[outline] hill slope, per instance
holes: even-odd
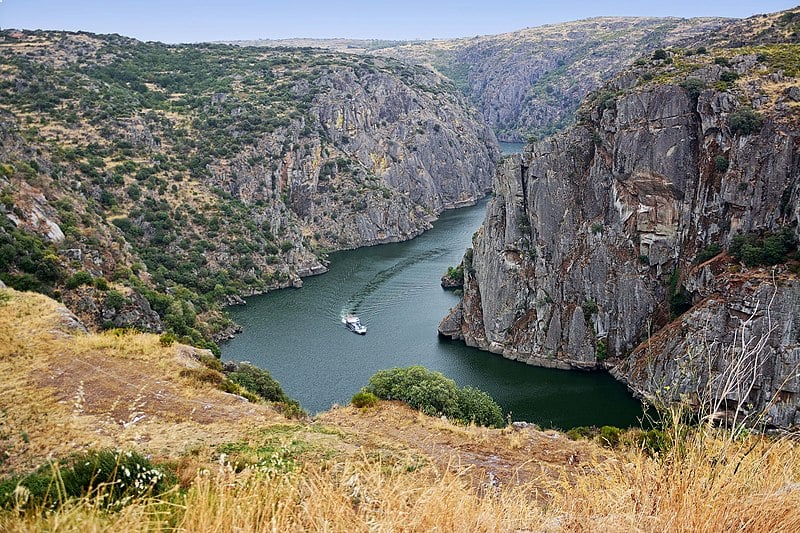
[[[756,530],[796,530],[799,520],[800,447],[792,440],[769,441],[754,437],[724,439],[712,430],[680,430],[680,446],[668,447],[669,436],[651,458],[641,430],[620,434],[611,428],[604,433],[612,441],[570,441],[559,433],[520,426],[497,429],[458,426],[389,401],[368,409],[338,408],[310,420],[287,420],[270,406],[214,389],[197,358],[197,350],[184,346],[162,346],[157,336],[130,332],[85,333],[81,324],[60,305],[42,295],[0,289],[0,443],[0,502],[13,490],[12,505],[0,509],[0,528],[6,531],[42,530],[217,531],[261,530],[304,531],[325,528],[334,531],[374,530],[413,531],[438,529],[455,531],[560,530],[661,531],[667,529],[720,530],[746,524]],[[67,470],[72,454],[110,447],[146,455],[181,488],[152,498],[133,499],[109,510],[96,497],[63,501],[56,497],[43,509],[26,500],[26,489],[9,489],[8,476],[25,474],[42,465],[40,472],[51,472],[50,461],[61,461],[61,473]]]
[[[59,290],[72,309],[93,325],[134,326],[155,331],[163,327],[194,340],[220,329],[225,321],[213,315],[216,302],[236,301],[239,296],[302,283],[299,277],[323,271],[327,251],[407,239],[423,232],[443,209],[473,203],[488,191],[498,152],[494,137],[451,84],[429,70],[388,59],[359,57],[304,49],[249,49],[220,45],[169,46],[112,36],[50,32],[4,32],[0,37],[0,198],[1,271],[7,283],[22,289]],[[74,288],[91,284],[93,277],[113,281],[120,298]],[[69,275],[84,271],[70,284]]]
[[[543,136],[560,130],[572,123],[575,111],[586,94],[600,86],[637,57],[651,53],[656,49],[682,44],[691,45],[698,37],[723,26],[725,19],[701,19],[602,17],[591,19],[534,27],[498,35],[477,36],[472,38],[403,42],[360,40],[327,40],[295,39],[272,41],[244,41],[249,45],[281,46],[292,45],[312,46],[359,54],[367,54],[398,58],[409,63],[430,66],[451,79],[478,108],[485,121],[493,127],[499,139],[509,141],[523,141],[532,136]]]

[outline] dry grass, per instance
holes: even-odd
[[[69,325],[67,310],[42,295],[6,290],[9,300],[0,304],[0,425],[0,473],[23,472],[37,467],[51,457],[62,457],[91,448],[108,447],[135,447],[162,457],[177,458],[189,447],[225,442],[243,436],[256,425],[284,419],[268,407],[246,403],[238,398],[179,376],[180,371],[197,364],[188,354],[193,350],[182,346],[161,347],[157,335],[130,333],[81,334]]]
[[[473,467],[453,464],[441,469],[433,465],[413,470],[398,462],[374,460],[366,456],[341,462],[309,461],[295,471],[273,476],[252,471],[237,474],[223,465],[200,473],[184,496],[174,493],[161,500],[150,500],[129,506],[121,513],[104,513],[89,501],[76,502],[51,514],[0,515],[0,529],[11,531],[58,529],[63,531],[140,530],[212,531],[582,531],[797,531],[800,527],[800,497],[798,445],[790,441],[752,437],[733,444],[699,432],[688,439],[686,448],[675,450],[656,460],[637,450],[615,452],[602,462],[588,464],[575,480],[552,480],[543,487],[542,481],[495,487],[488,480],[477,487],[473,484]],[[550,499],[544,504],[536,495],[545,489]]]
[[[654,458],[634,447],[613,451],[589,441],[571,442],[559,433],[525,428],[492,429],[458,426],[421,414],[389,401],[370,409],[338,408],[321,415],[313,422],[288,422],[265,407],[249,404],[178,374],[193,364],[185,349],[163,348],[155,336],[135,334],[78,335],[70,331],[57,304],[42,296],[4,291],[11,299],[0,304],[0,452],[5,452],[4,472],[30,470],[51,455],[58,457],[92,447],[130,447],[170,462],[182,489],[130,505],[119,512],[106,512],[93,500],[74,501],[45,514],[40,510],[0,511],[0,531],[449,531],[800,531],[800,444],[791,440],[748,436],[736,439],[708,428],[674,432],[676,446]],[[266,473],[257,469],[276,449],[282,464]],[[227,450],[227,462],[219,463],[221,450]]]

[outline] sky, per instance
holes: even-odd
[[[289,0],[173,0],[0,0],[0,28],[78,30],[100,33],[115,33],[144,40],[162,41],[168,43],[303,37],[318,38],[372,38],[396,40],[466,37],[501,33],[546,24],[599,16],[747,17],[754,14],[778,11],[794,7],[798,1],[758,0],[663,0],[656,2],[637,0],[592,1],[548,0],[439,0]]]

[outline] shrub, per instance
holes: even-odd
[[[613,448],[619,444],[622,431],[620,428],[613,426],[602,426],[599,431],[599,438],[602,445]]]
[[[121,293],[115,290],[110,290],[106,292],[104,305],[118,311],[124,307],[127,302],[127,298]]]
[[[93,282],[93,277],[88,272],[84,271],[78,271],[69,278],[66,283],[66,289],[75,289],[80,286],[85,285],[91,285]]]
[[[467,423],[473,422],[484,425],[502,425],[503,421],[501,408],[485,393],[473,388],[458,389],[454,381],[437,372],[430,371],[421,366],[406,367],[379,371],[371,377],[367,386],[363,390],[371,393],[382,399],[403,401],[412,407],[432,416],[444,415],[449,418]]]
[[[604,361],[607,357],[607,342],[603,339],[599,339],[596,343],[596,361],[600,362]]]
[[[739,75],[734,71],[723,71],[720,75],[720,80],[727,83],[731,83],[739,78]]]
[[[670,314],[673,319],[688,311],[692,306],[692,301],[691,296],[686,290],[684,286],[679,283],[680,277],[680,271],[675,268],[669,279],[669,294]]]
[[[721,253],[722,249],[718,244],[714,244],[712,243],[707,246],[698,252],[694,260],[694,262],[698,264],[703,263],[716,256]]]
[[[151,494],[156,495],[165,491],[170,484],[164,472],[139,453],[107,450],[89,452],[74,457],[69,461],[69,466],[60,468],[53,465],[45,465],[33,474],[20,478],[13,478],[0,483],[0,507],[9,507],[15,503],[15,489],[19,484],[29,490],[28,506],[42,506],[50,502],[60,501],[64,498],[68,499],[89,496],[99,496],[102,504],[106,506],[122,505],[131,499]]]
[[[597,427],[580,426],[571,428],[564,434],[571,440],[577,440],[593,438],[597,433]]]
[[[714,63],[721,66],[725,67],[729,67],[731,66],[729,61],[727,58],[718,56],[714,58]]]
[[[597,313],[599,309],[597,304],[594,300],[590,298],[585,301],[582,305],[582,308],[585,320],[588,322],[593,315]]]
[[[287,402],[289,399],[282,389],[280,385],[271,375],[268,371],[246,363],[241,363],[236,370],[228,373],[227,375],[230,380],[265,400],[275,402]]]
[[[747,135],[756,131],[761,127],[763,120],[760,114],[759,114],[750,108],[743,108],[733,112],[729,116],[729,125],[732,132]]]
[[[729,167],[729,162],[727,158],[721,155],[717,155],[714,162],[715,164],[715,171],[719,173],[723,173],[727,171]]]
[[[171,332],[167,332],[162,334],[159,338],[159,342],[162,347],[169,347],[174,344],[176,340],[176,336]]]
[[[351,404],[355,407],[360,408],[367,408],[375,406],[379,402],[379,398],[374,394],[368,391],[362,390],[354,395],[351,400]]]
[[[663,430],[655,429],[651,429],[638,435],[638,443],[639,447],[647,451],[650,456],[660,452],[663,452],[669,449],[669,442],[666,434]]]
[[[790,228],[786,227],[777,232],[768,232],[761,236],[757,233],[750,233],[742,235],[735,235],[727,252],[736,259],[743,262],[746,266],[767,265],[774,265],[784,262],[789,259],[790,254],[797,244],[795,234]]]
[[[456,267],[451,267],[453,266],[448,267],[446,274],[445,274],[447,278],[454,280],[463,280],[464,276],[464,267],[463,262]]]
[[[680,85],[683,89],[687,91],[688,96],[695,102],[703,90],[705,90],[706,86],[705,82],[701,79],[697,78],[686,78]]]
[[[499,405],[485,392],[473,387],[467,386],[458,390],[458,402],[459,410],[461,414],[460,419],[466,422],[482,426],[495,427],[502,427],[505,422],[502,411]]]
[[[668,58],[669,57],[667,52],[663,49],[658,49],[654,51],[652,58],[654,60],[664,60]]]

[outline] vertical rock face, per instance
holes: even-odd
[[[740,269],[729,258],[717,272],[693,263],[697,253],[711,244],[725,249],[738,234],[786,229],[797,236],[800,153],[796,126],[780,112],[785,97],[775,97],[763,110],[759,126],[744,132],[737,122],[744,106],[730,91],[703,90],[696,97],[675,82],[635,86],[638,77],[630,73],[617,78],[604,99],[602,92],[584,105],[582,123],[559,135],[527,147],[522,155],[504,160],[495,178],[495,197],[489,204],[486,219],[465,259],[465,296],[440,326],[441,333],[505,356],[536,365],[566,368],[597,368],[622,361],[615,374],[644,395],[657,393],[657,384],[677,382],[681,355],[700,347],[702,330],[718,347],[705,354],[724,370],[724,348],[743,327],[750,337],[765,336],[766,347],[758,354],[762,376],[749,392],[730,399],[764,407],[777,392],[788,403],[773,414],[775,424],[794,423],[797,406],[793,362],[798,358],[797,277],[786,266]],[[697,375],[670,390],[682,392],[702,388],[709,378]],[[757,80],[743,90],[749,99],[768,92]],[[636,347],[657,333],[661,341],[659,349]],[[694,308],[674,323],[670,317],[695,303]],[[746,57],[737,63],[746,71]]]

